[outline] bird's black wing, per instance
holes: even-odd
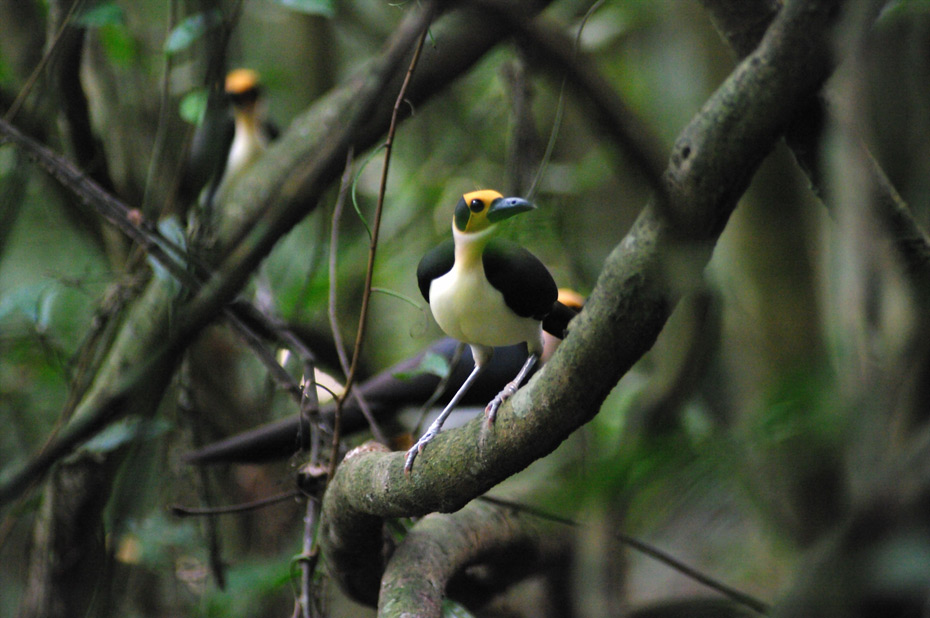
[[[558,290],[555,282],[550,273],[540,260],[527,250],[514,243],[504,240],[495,239],[488,244],[484,251],[482,260],[486,276],[493,287],[502,292],[506,304],[519,316],[541,319],[551,311],[558,297]]]
[[[269,140],[270,143],[276,140],[280,137],[281,133],[280,127],[275,123],[269,120],[263,120],[262,125],[263,129]]]
[[[418,285],[422,295],[429,303],[429,292],[432,281],[450,271],[455,263],[454,240],[448,239],[425,254],[418,265],[417,272]]]
[[[208,197],[212,196],[223,172],[230,147],[234,138],[235,129],[234,120],[228,109],[209,109],[203,121],[192,138],[187,160],[184,166],[178,190],[179,197],[186,205],[197,200],[202,190],[209,186]]]
[[[553,304],[551,312],[543,318],[543,329],[550,334],[561,339],[564,339],[569,322],[577,315],[581,308],[566,305],[558,301]]]

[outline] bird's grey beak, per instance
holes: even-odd
[[[487,212],[487,219],[493,223],[509,218],[520,213],[535,209],[535,205],[522,198],[516,197],[509,197],[505,198],[497,198],[491,204]]]

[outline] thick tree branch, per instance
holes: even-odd
[[[567,553],[568,537],[566,528],[501,506],[475,501],[453,514],[433,514],[418,522],[409,532],[388,563],[381,580],[379,600],[379,615],[387,617],[408,615],[440,615],[443,598],[452,581],[466,567],[478,563],[495,564],[494,574],[494,589],[500,589],[502,584],[516,581],[531,574],[543,571]]]
[[[346,589],[372,594],[363,580],[354,581],[352,570],[363,563],[368,569],[367,582],[376,581],[369,572],[379,562],[380,519],[454,510],[556,448],[573,431],[591,419],[614,384],[652,346],[680,295],[665,276],[670,250],[682,240],[703,245],[701,254],[689,257],[689,277],[699,273],[743,190],[800,105],[820,89],[832,66],[828,34],[840,6],[839,0],[807,1],[789,1],[755,52],[737,67],[678,138],[664,177],[667,201],[662,211],[670,213],[677,225],[672,229],[651,205],[643,211],[626,237],[609,256],[586,307],[572,323],[567,338],[549,363],[503,407],[495,425],[490,429],[478,418],[463,427],[442,433],[421,457],[409,478],[403,474],[403,453],[362,453],[341,465],[324,498],[321,544]]]
[[[777,0],[700,0],[702,4],[709,13],[714,24],[718,30],[731,46],[740,59],[750,54],[757,46],[763,37],[768,27],[777,16],[779,7]]]

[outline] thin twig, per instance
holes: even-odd
[[[329,284],[328,317],[335,344],[340,365],[344,375],[348,376],[351,369],[338,321],[337,271],[336,273],[339,232],[339,224],[350,187],[353,186],[351,173],[354,154],[354,149],[350,148],[347,157],[345,170],[343,175],[337,200],[333,210],[331,230],[329,260]],[[375,439],[380,442],[386,444],[386,439],[365,399],[360,392],[355,394],[358,405],[370,428]],[[343,396],[334,396],[334,435],[340,434],[342,408],[349,394],[344,390]]]
[[[304,618],[310,618],[312,605],[313,574],[318,561],[316,559],[319,555],[319,548],[316,542],[320,509],[319,499],[308,496],[304,520],[304,530],[302,550],[299,560],[301,571],[301,591],[298,600],[298,606]]]
[[[349,361],[342,336],[341,329],[338,324],[337,279],[337,254],[339,235],[339,227],[338,223],[341,218],[351,176],[351,165],[354,155],[353,149],[350,148],[346,158],[346,163],[337,199],[333,209],[331,226],[329,260],[329,273],[328,317],[339,361],[344,373],[348,375],[349,367]]]
[[[151,216],[152,212],[151,203],[155,180],[155,176],[163,155],[168,134],[168,128],[173,108],[169,107],[170,99],[170,75],[174,54],[164,54],[159,97],[159,115],[154,144],[147,171],[145,184],[143,192],[141,209],[144,214]],[[177,9],[175,1],[169,1],[165,38],[175,26]]]
[[[300,610],[304,618],[311,618],[311,596],[313,577],[317,562],[314,558],[319,554],[316,536],[319,518],[319,500],[317,496],[307,495],[306,502],[301,558],[299,562],[301,571],[301,585],[295,608],[295,617]],[[301,428],[305,425],[310,428],[309,445],[310,464],[318,465],[321,447],[320,440],[321,434],[319,424],[319,402],[315,377],[315,364],[311,355],[304,359],[304,386],[300,407],[301,421],[297,427]],[[299,436],[300,443],[303,448],[303,436]]]
[[[303,493],[297,489],[247,503],[217,507],[187,507],[179,505],[170,506],[170,510],[173,515],[180,517],[192,517],[209,516],[231,514],[238,514],[260,509],[270,505],[276,504],[299,496]]]
[[[55,35],[48,50],[43,56],[27,80],[8,110],[3,117],[4,122],[11,122],[16,115],[55,52],[67,27],[71,24],[72,19],[78,8],[84,4],[84,0],[76,0],[71,6]]]
[[[371,295],[373,273],[381,221],[392,147],[401,108],[412,76],[420,56],[429,28],[430,19],[422,31],[406,74],[393,108],[391,120],[384,146],[385,156],[372,230],[366,273],[358,326],[352,360],[346,380],[345,391],[342,401],[350,395],[356,376],[365,334]],[[334,475],[337,462],[336,454],[338,450],[339,432],[335,430],[333,438],[333,457],[330,463],[329,479]],[[430,16],[434,10],[435,6],[431,3],[427,11]],[[338,419],[335,426],[338,427]]]
[[[567,77],[563,76],[559,90],[559,95],[552,127],[545,152],[531,186],[525,196],[527,200],[532,201],[546,170],[548,163],[551,159],[561,126],[565,103],[565,93]],[[592,14],[601,7],[605,0],[596,0],[585,14],[578,28],[574,42],[573,54],[577,55],[580,48],[580,40],[585,26]]]
[[[763,601],[719,581],[682,562],[673,556],[645,542],[623,533],[614,531],[615,537],[627,546],[664,564],[690,578],[720,593],[736,602],[762,614],[767,614],[770,610],[770,606]],[[479,500],[511,509],[550,521],[577,528],[582,526],[573,519],[553,514],[538,508],[487,495],[479,496]]]

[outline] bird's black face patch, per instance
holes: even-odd
[[[226,97],[233,105],[244,106],[256,102],[261,94],[260,88],[256,86],[239,92],[227,92]]]
[[[471,213],[470,209],[463,196],[457,204],[454,211],[454,223],[456,228],[461,231],[465,232]]]
[[[526,201],[519,198],[503,198],[500,193],[492,190],[479,190],[464,194],[457,204],[454,214],[453,227],[460,232],[473,234],[482,232],[491,228],[496,221],[504,219],[520,210],[523,205],[530,205]],[[495,209],[503,210],[499,213],[494,213]]]

